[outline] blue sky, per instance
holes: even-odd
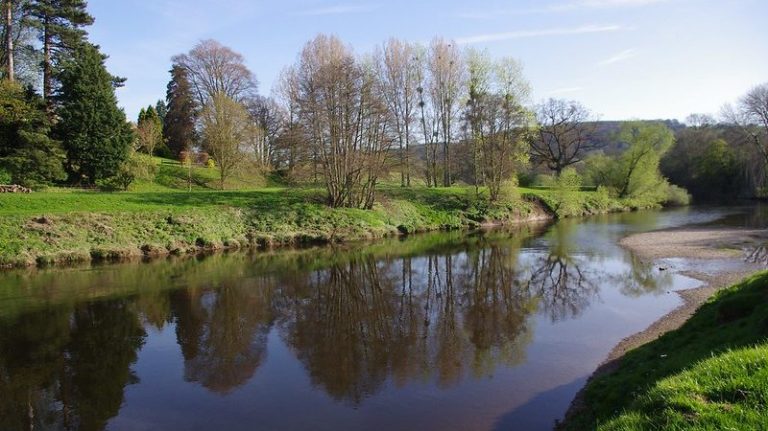
[[[462,1],[415,0],[364,0],[360,1],[310,0],[161,0],[141,1],[89,0],[89,8],[97,22],[88,32],[110,57],[107,63],[111,72],[129,79],[117,95],[132,120],[140,108],[164,97],[171,55],[187,51],[200,39],[213,38],[243,54],[260,82],[260,93],[268,95],[281,69],[294,61],[304,43],[318,33],[334,33],[353,46],[358,53],[368,51],[391,36],[426,43],[436,34],[455,39],[460,44],[488,49],[495,56],[512,56],[521,61],[534,90],[534,102],[549,97],[579,100],[604,120],[672,118],[684,119],[691,112],[716,113],[724,103],[733,101],[754,85],[768,81],[768,0],[484,0]]]

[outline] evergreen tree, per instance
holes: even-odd
[[[59,143],[49,138],[49,128],[43,101],[36,95],[30,91],[25,92],[18,84],[5,80],[0,83],[0,167],[9,173],[13,183],[33,187],[50,184],[54,181],[66,179],[63,167],[64,153]]]
[[[196,106],[192,93],[186,70],[178,65],[174,65],[170,72],[172,77],[167,88],[167,112],[165,116],[163,131],[165,141],[174,155],[178,156],[181,152],[190,150],[194,145],[196,138],[195,128]]]
[[[166,115],[167,115],[167,106],[164,100],[161,99],[157,101],[155,106],[155,110],[162,124],[163,123],[164,123]]]
[[[29,0],[26,5],[29,24],[39,30],[42,44],[43,56],[43,96],[51,113],[52,108],[52,96],[55,91],[54,86],[54,79],[55,73],[54,66],[62,61],[61,53],[71,53],[84,41],[87,34],[81,27],[91,25],[95,20],[87,11],[87,0]]]
[[[117,174],[122,163],[126,160],[130,146],[133,140],[133,133],[123,111],[118,107],[114,89],[122,80],[109,74],[104,65],[105,57],[96,46],[89,43],[83,43],[74,51],[72,58],[62,63],[62,70],[58,77],[61,83],[61,87],[57,97],[61,106],[59,112],[60,120],[56,127],[57,136],[63,141],[68,156],[67,169],[73,182],[78,183],[94,184],[98,180],[106,179]]]

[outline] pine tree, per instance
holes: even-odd
[[[52,96],[55,91],[54,86],[54,79],[55,73],[54,66],[62,61],[59,54],[66,52],[70,53],[80,44],[84,42],[87,34],[81,27],[91,25],[95,20],[87,11],[87,0],[29,0],[26,7],[30,25],[40,30],[43,53],[43,96],[48,106],[49,114],[52,110]]]
[[[178,156],[181,152],[190,150],[196,142],[195,126],[196,106],[191,90],[191,86],[188,80],[186,70],[178,65],[174,65],[170,72],[172,77],[167,88],[167,106],[168,110],[165,116],[163,131],[165,141],[174,155]]]
[[[164,100],[163,101],[162,99],[157,101],[155,106],[155,110],[162,124],[163,123],[164,123],[167,113],[168,109],[166,104]]]
[[[0,83],[0,167],[10,175],[13,183],[31,187],[45,185],[67,178],[63,168],[64,154],[59,142],[48,138],[49,128],[44,109],[44,103],[39,96],[29,91],[25,92],[18,84],[5,80]]]
[[[66,60],[62,65],[62,70],[58,77],[61,83],[57,98],[60,103],[59,122],[56,126],[56,134],[63,142],[68,155],[67,168],[70,175],[70,180],[76,183],[94,184],[99,180],[107,179],[117,174],[122,163],[126,160],[130,146],[133,140],[133,133],[123,111],[118,107],[114,89],[122,80],[109,74],[104,65],[106,57],[100,53],[98,47],[89,43],[83,43],[74,52],[71,59]]]

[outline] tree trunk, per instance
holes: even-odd
[[[15,80],[14,67],[14,57],[13,34],[12,36],[13,28],[12,24],[13,14],[13,4],[12,0],[7,0],[4,2],[5,10],[4,8],[5,28],[5,47],[6,55],[7,79],[12,82]]]
[[[51,53],[52,37],[50,30],[49,18],[47,16],[44,20],[43,41],[43,50],[44,54],[43,61],[43,97],[45,101],[47,113],[50,119],[53,114],[52,85],[52,62]]]

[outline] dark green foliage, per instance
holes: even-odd
[[[662,171],[673,183],[681,185],[690,191],[696,199],[708,201],[714,200],[733,199],[743,194],[744,185],[743,167],[738,156],[739,149],[727,140],[728,136],[726,128],[708,126],[683,129],[677,135],[677,142],[661,162]]]
[[[164,100],[158,100],[154,108],[162,124],[163,123],[164,123],[168,110],[167,106]]]
[[[23,90],[19,85],[3,80],[0,84],[0,168],[7,172],[11,182],[31,187],[46,185],[65,178],[63,167],[64,154],[59,143],[49,138],[49,129],[42,102],[37,95]]]
[[[174,65],[170,72],[172,77],[167,88],[167,112],[165,116],[163,127],[163,134],[165,142],[174,156],[178,156],[181,152],[190,150],[195,144],[196,139],[195,126],[196,105],[192,93],[186,70],[178,65]]]
[[[59,111],[60,121],[56,127],[56,134],[64,143],[68,158],[67,167],[71,181],[75,183],[94,184],[98,180],[106,179],[117,174],[128,155],[128,151],[133,139],[133,133],[125,118],[125,114],[117,105],[114,88],[119,79],[109,74],[104,65],[105,56],[93,44],[83,44],[74,53],[72,59],[66,62],[60,75],[61,87],[58,97],[61,107]]]
[[[43,95],[50,108],[52,107],[52,96],[55,91],[53,82],[56,71],[66,57],[81,44],[85,42],[87,33],[81,28],[90,25],[94,22],[94,18],[87,12],[87,0],[30,0],[26,2],[25,11],[27,17],[26,24],[39,30],[43,54]]]

